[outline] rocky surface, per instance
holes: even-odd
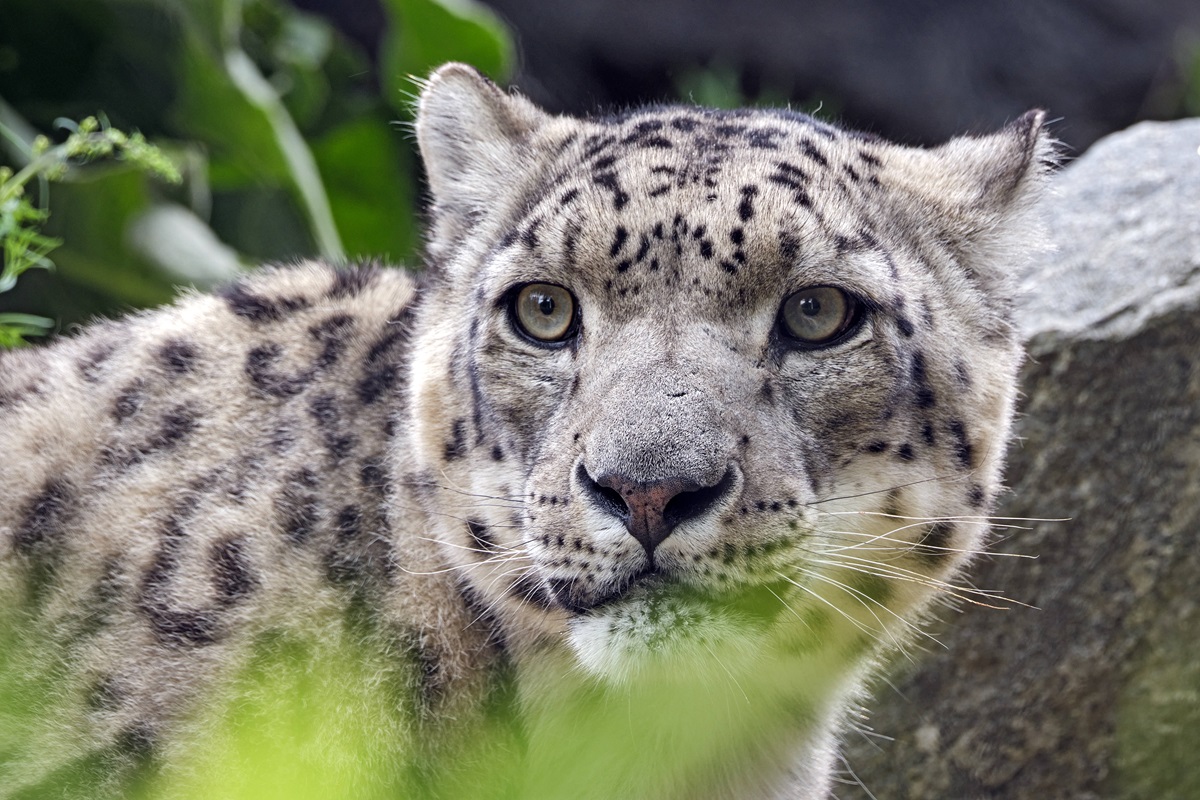
[[[1103,140],[1059,176],[1049,225],[1056,248],[1021,279],[1027,294],[1021,316],[1031,357],[1024,370],[1022,414],[1009,460],[1010,495],[998,514],[1032,520],[998,532],[993,556],[976,565],[972,582],[1022,603],[1005,611],[969,606],[947,618],[936,647],[877,689],[869,725],[892,741],[851,736],[848,760],[870,792],[843,786],[837,796],[878,800],[1006,798],[1135,800],[1200,797],[1200,441],[1200,119],[1166,124],[1146,123]]]

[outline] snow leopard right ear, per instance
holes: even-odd
[[[449,63],[437,69],[425,84],[418,103],[416,126],[417,138],[433,199],[433,218],[437,229],[435,239],[454,240],[480,215],[492,211],[505,190],[515,185],[514,177],[524,166],[527,150],[526,143],[534,132],[552,118],[524,98],[506,93],[472,67],[458,63]]]

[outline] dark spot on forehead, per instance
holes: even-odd
[[[609,252],[610,257],[616,257],[623,249],[629,236],[629,231],[623,226],[617,226],[613,241]]]
[[[823,167],[828,167],[828,161],[824,155],[810,139],[802,139],[800,143],[801,148],[805,155],[818,164]]]
[[[528,249],[532,250],[537,248],[540,242],[537,232],[543,221],[541,217],[537,217],[530,222],[521,234],[520,238],[523,245]]]
[[[930,421],[926,421],[923,423],[921,433],[923,441],[928,445],[932,446],[937,442],[933,425]]]
[[[610,191],[613,196],[613,205],[616,210],[621,210],[629,201],[629,195],[621,188],[616,172],[605,172],[593,176],[593,182],[598,185]]]
[[[755,212],[753,200],[759,191],[758,187],[754,185],[742,186],[741,193],[741,199],[738,206],[738,213],[739,217],[743,222],[747,221],[753,217]]]
[[[778,139],[786,137],[785,132],[779,129],[765,129],[761,128],[746,131],[745,136],[747,142],[752,148],[773,150],[778,149]]]
[[[615,136],[600,134],[595,134],[588,137],[584,140],[584,144],[585,150],[583,156],[584,160],[589,159],[598,154],[616,142]]]
[[[799,255],[800,245],[799,239],[794,235],[787,231],[780,231],[779,235],[780,251],[782,257],[788,262],[795,262]]]

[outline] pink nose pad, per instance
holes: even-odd
[[[705,486],[685,477],[642,482],[619,474],[602,474],[594,480],[581,464],[578,475],[584,491],[593,504],[622,521],[630,534],[641,544],[651,559],[656,548],[683,522],[701,517],[712,510],[733,486],[733,471],[730,467],[716,484]]]

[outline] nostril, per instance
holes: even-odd
[[[582,463],[577,466],[576,476],[579,486],[594,507],[621,521],[630,534],[641,543],[652,560],[654,550],[680,523],[699,518],[709,513],[732,489],[735,483],[735,470],[730,464],[721,480],[711,486],[702,486],[692,479],[683,477],[644,481],[640,481],[625,475],[608,473],[593,478]]]
[[[599,484],[593,479],[581,462],[577,469],[577,475],[580,485],[598,507],[604,511],[622,520],[627,520],[630,516],[630,508],[618,490]]]
[[[681,492],[669,500],[663,510],[663,518],[668,528],[673,528],[681,523],[704,515],[719,502],[732,488],[734,481],[733,471],[731,467],[716,485]]]

